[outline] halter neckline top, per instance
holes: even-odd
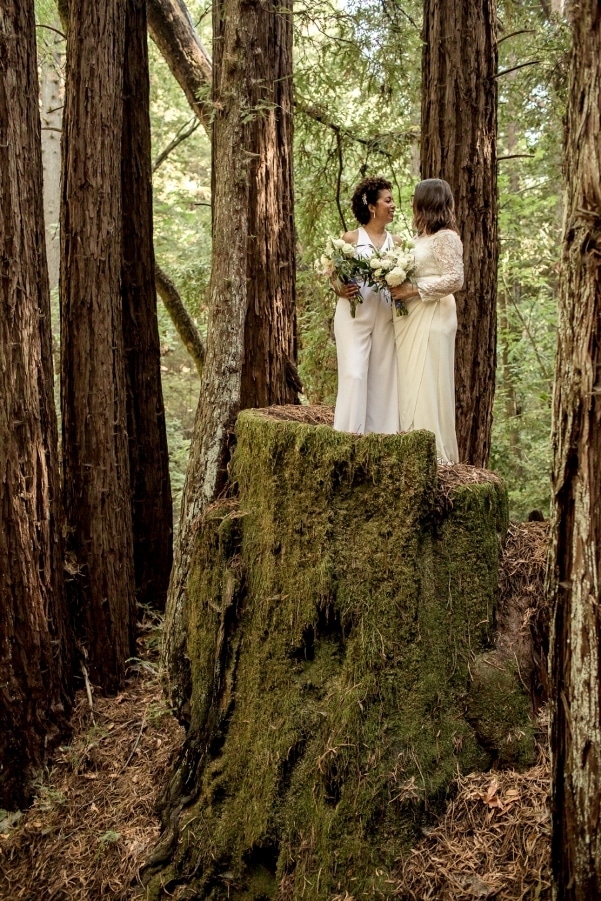
[[[377,247],[363,226],[359,226],[358,231],[358,237],[357,246],[363,246],[367,245],[374,248],[375,250],[382,251],[389,249],[393,244],[392,235],[388,232],[386,232],[386,237],[381,247]]]

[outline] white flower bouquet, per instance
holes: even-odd
[[[384,251],[375,250],[368,261],[371,271],[371,281],[377,288],[386,290],[400,285],[409,280],[415,269],[415,259],[413,251],[414,243],[410,237],[405,237],[392,248]],[[395,300],[396,315],[407,315],[408,311],[404,303],[400,300]]]
[[[325,248],[319,259],[314,262],[314,268],[316,272],[331,281],[336,280],[343,284],[365,282],[375,284],[371,274],[371,270],[367,258],[356,258],[356,245],[345,241],[341,238],[337,239],[328,237]],[[360,293],[349,299],[351,317],[355,317],[356,303],[361,303],[363,299]]]

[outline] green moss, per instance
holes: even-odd
[[[439,524],[434,515],[437,473],[433,436],[422,431],[405,435],[356,437],[319,426],[274,421],[253,410],[238,416],[237,444],[231,471],[238,498],[212,506],[200,530],[188,588],[190,613],[188,650],[192,671],[191,723],[181,783],[195,786],[194,802],[187,806],[167,888],[181,882],[179,897],[215,899],[329,899],[336,893],[370,897],[388,897],[387,874],[443,803],[453,774],[487,764],[490,750],[480,746],[464,716],[470,661],[490,647],[493,602],[497,578],[498,536],[507,523],[505,490],[491,482],[456,491],[451,510]]]
[[[531,703],[522,686],[516,661],[503,656],[497,652],[478,655],[472,666],[473,678],[468,697],[466,716],[472,724],[479,740],[499,765],[531,766],[536,760],[535,731],[531,718]]]

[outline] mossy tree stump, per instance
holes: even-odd
[[[169,826],[146,873],[150,898],[283,899],[385,898],[393,891],[388,876],[443,802],[454,773],[486,766],[490,759],[464,716],[470,679],[469,662],[491,647],[493,603],[497,584],[499,537],[506,529],[506,493],[497,480],[456,487],[443,511],[439,502],[434,436],[424,431],[392,436],[353,436],[319,425],[277,420],[259,411],[246,411],[237,418],[236,448],[229,476],[237,495],[211,505],[201,525],[188,586],[188,648],[193,682],[188,740],[165,797]]]

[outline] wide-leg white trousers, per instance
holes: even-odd
[[[336,430],[361,434],[373,432],[391,434],[399,431],[399,419],[396,350],[391,305],[380,293],[367,288],[362,288],[363,302],[357,304],[355,318],[351,317],[349,300],[339,297],[335,313],[334,324],[338,365],[338,391],[335,409],[334,426]]]

